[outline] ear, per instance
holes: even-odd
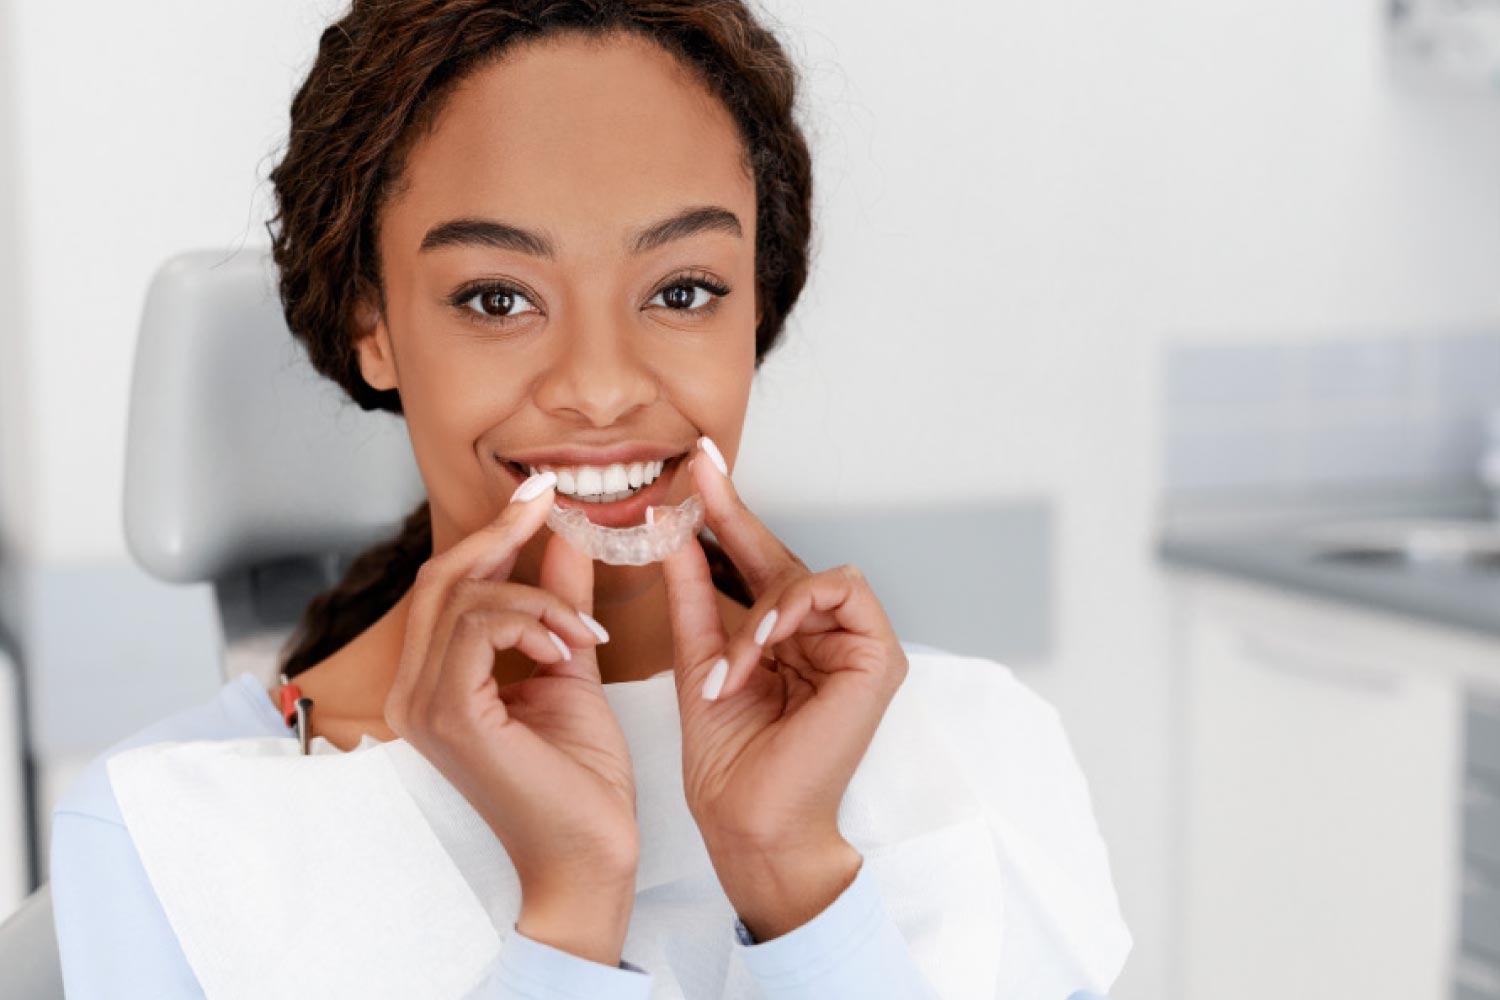
[[[361,298],[355,309],[355,345],[362,377],[375,390],[384,390],[398,388],[397,373],[387,325],[381,311],[366,297]]]

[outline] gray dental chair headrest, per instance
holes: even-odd
[[[254,619],[240,623],[247,628],[283,625],[300,612],[301,603],[340,570],[339,561],[392,535],[425,495],[403,420],[395,414],[361,411],[333,382],[317,374],[286,326],[276,290],[276,272],[267,249],[200,251],[172,257],[156,273],[145,304],[132,376],[125,475],[125,535],[132,555],[151,575],[173,583],[214,582],[227,625],[235,613],[223,606],[230,591],[245,591]],[[303,581],[283,586],[271,579],[278,571]],[[310,576],[295,567],[318,567]]]

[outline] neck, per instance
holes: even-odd
[[[602,681],[606,684],[642,679],[673,667],[673,645],[665,583],[658,566],[656,572],[650,585],[621,600],[610,602],[601,601],[597,594],[593,615],[604,627],[611,637],[609,642],[595,648]]]

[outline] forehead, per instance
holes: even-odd
[[[729,110],[677,59],[652,41],[627,34],[593,38],[572,33],[523,44],[468,76],[455,87],[429,133],[409,152],[405,182],[392,207],[391,223],[401,215],[402,243],[420,241],[420,228],[434,220],[481,214],[554,233],[563,252],[616,249],[620,233],[690,204],[722,204],[736,211],[749,238],[754,224],[754,181],[745,164],[742,141]]]

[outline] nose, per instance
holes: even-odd
[[[560,344],[557,356],[535,388],[535,403],[544,411],[558,415],[573,414],[598,427],[614,425],[636,408],[648,405],[658,396],[658,378],[640,355],[639,346],[625,323],[596,318],[581,319],[569,331],[558,331]]]

